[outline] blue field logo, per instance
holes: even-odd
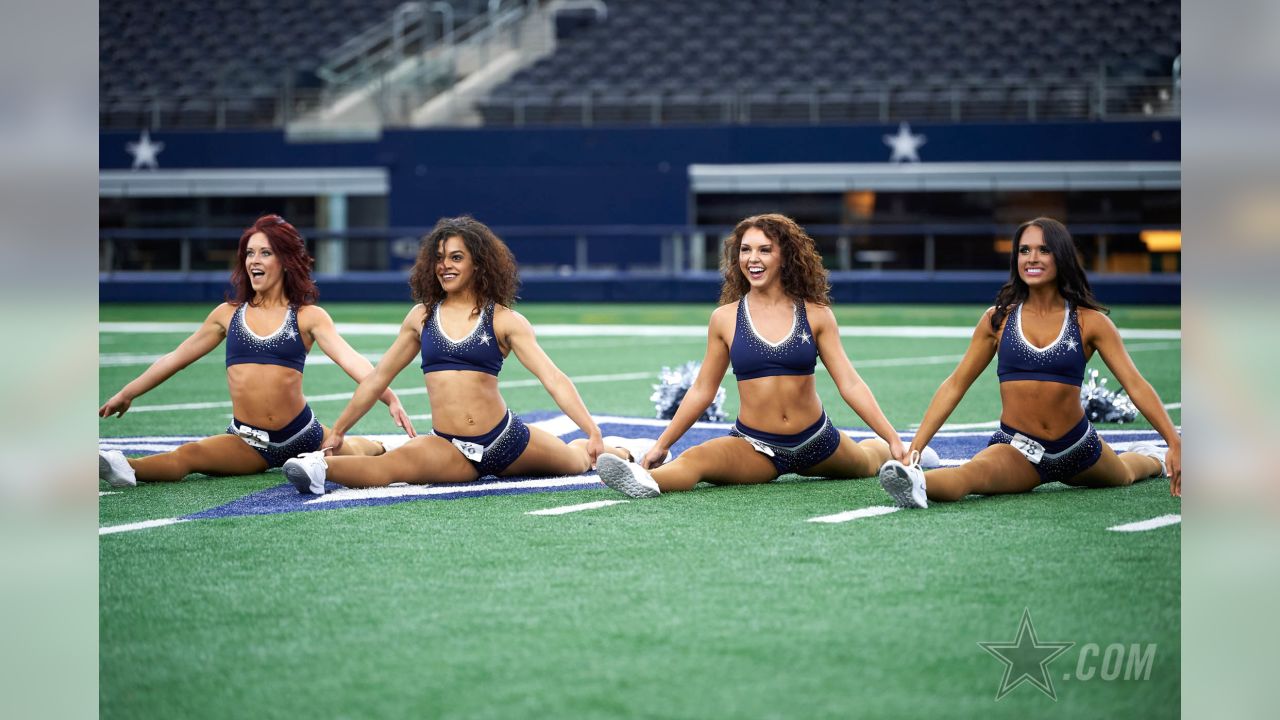
[[[287,482],[210,509],[170,520],[174,522],[239,516],[272,514],[382,505],[424,500],[455,500],[473,497],[604,489],[595,472],[582,475],[551,478],[510,477],[484,477],[472,482],[429,485],[398,485],[382,488],[351,489],[330,483],[325,496],[301,495]],[[960,465],[985,447],[991,431],[986,429],[938,433],[931,444],[946,465]],[[598,415],[597,420],[603,435],[655,440],[669,422],[665,420]],[[128,438],[102,438],[100,448],[119,450],[131,455],[163,452],[199,438],[183,436],[152,436]],[[567,441],[586,436],[563,414],[543,411],[521,415],[527,422]],[[700,422],[694,425],[672,449],[674,456],[695,445],[726,434],[732,424]],[[1150,430],[1113,430],[1100,433],[1117,450],[1140,441],[1159,441],[1159,435]],[[866,429],[844,430],[855,441],[875,436]],[[380,438],[403,440],[401,436],[374,436]]]

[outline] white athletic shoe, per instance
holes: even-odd
[[[99,479],[107,482],[113,487],[131,487],[137,484],[136,474],[134,470],[129,464],[122,452],[114,450],[104,451],[99,449]]]
[[[625,461],[611,454],[602,454],[597,460],[597,471],[604,484],[613,489],[633,498],[651,498],[661,494],[658,485],[646,469],[635,463]]]
[[[1155,459],[1160,462],[1161,470],[1159,477],[1168,477],[1168,472],[1165,462],[1165,458],[1167,453],[1167,448],[1160,448],[1152,444],[1146,443],[1140,443],[1130,447],[1127,451]]]
[[[941,466],[941,459],[937,452],[930,447],[926,446],[920,453],[918,465],[924,470],[928,470],[937,468]]]
[[[926,479],[917,454],[913,451],[912,464],[906,465],[892,458],[883,464],[879,472],[879,479],[883,489],[892,497],[898,507],[905,508],[927,508]]]
[[[629,438],[618,436],[606,436],[602,438],[604,445],[623,449],[630,453],[633,461],[638,462],[656,444],[656,440],[645,438]],[[671,452],[668,451],[662,462],[665,463],[671,460]]]
[[[325,480],[327,473],[327,464],[322,450],[313,452],[300,454],[298,457],[287,460],[282,467],[284,474],[291,484],[302,494],[325,495]]]

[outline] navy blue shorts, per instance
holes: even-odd
[[[267,462],[269,468],[280,467],[285,461],[303,453],[319,450],[323,441],[324,429],[307,404],[298,415],[283,428],[276,430],[266,430],[243,423],[235,418],[225,432],[238,436],[259,453]]]
[[[1093,466],[1101,458],[1102,444],[1095,429],[1083,416],[1078,424],[1057,440],[1041,439],[1001,423],[1000,428],[990,439],[988,446],[1000,443],[1011,445],[1033,463],[1042,483],[1066,481]]]
[[[796,434],[778,434],[752,429],[738,420],[729,432],[730,436],[739,437],[745,440],[757,451],[767,456],[775,467],[779,475],[795,472],[812,467],[832,456],[840,446],[841,434],[832,424],[825,412],[813,425]]]
[[[530,441],[530,431],[523,421],[509,410],[505,418],[495,427],[487,433],[477,436],[450,435],[433,429],[433,434],[451,442],[468,460],[476,469],[480,477],[498,475],[518,459],[526,449]]]

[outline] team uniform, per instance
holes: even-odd
[[[1001,383],[1016,380],[1031,380],[1062,383],[1079,388],[1083,382],[1086,362],[1077,311],[1067,302],[1062,328],[1054,342],[1041,349],[1029,343],[1022,332],[1021,316],[1022,304],[1018,305],[1007,319],[998,346],[997,375]],[[1101,457],[1102,445],[1095,429],[1083,415],[1077,425],[1057,439],[1040,438],[1002,423],[987,445],[1008,444],[1016,449],[1034,465],[1042,483],[1067,480],[1093,466]]]
[[[772,343],[764,339],[756,330],[749,314],[747,296],[740,300],[736,318],[734,338],[730,347],[730,360],[735,378],[739,381],[765,377],[787,375],[814,375],[817,359],[817,350],[803,301],[796,302],[791,330],[780,342]],[[737,419],[729,434],[743,439],[772,462],[779,475],[795,472],[815,465],[832,456],[839,447],[841,433],[833,425],[824,411],[819,419],[803,431],[793,434],[775,434],[751,428]]]
[[[291,368],[301,373],[304,369],[307,351],[298,328],[296,310],[293,306],[287,308],[285,318],[280,327],[268,336],[257,335],[248,326],[244,316],[246,304],[242,304],[235,310],[228,327],[226,342],[226,367],[241,364],[268,364]],[[255,427],[234,418],[225,432],[239,437],[262,456],[270,468],[279,467],[287,460],[300,454],[319,450],[323,439],[323,428],[307,404],[299,414],[282,428],[274,430]]]
[[[428,311],[428,317],[421,334],[421,367],[424,374],[446,370],[461,370],[483,372],[496,377],[502,368],[503,358],[493,327],[493,303],[482,309],[480,317],[469,334],[460,340],[454,340],[445,333],[439,322],[439,303]],[[453,435],[434,430],[433,434],[451,442],[476,469],[481,477],[499,474],[523,454],[530,441],[530,432],[525,423],[508,409],[503,420],[487,432],[476,436]]]

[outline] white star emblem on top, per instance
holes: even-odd
[[[810,338],[809,333],[801,332],[800,337],[802,343],[810,343]]]
[[[892,148],[892,152],[889,162],[893,163],[912,162],[921,162],[917,150],[928,141],[925,135],[912,134],[906,121],[900,123],[897,135],[883,135],[883,142]]]
[[[291,328],[290,328],[285,331],[285,335],[289,340],[293,340],[297,337],[297,333]]]
[[[478,338],[482,344],[488,345],[491,338],[487,333],[483,332],[478,336]]]
[[[1074,351],[1077,349],[1078,345],[1074,339],[1069,339],[1066,344],[1069,351]]]
[[[148,131],[144,128],[138,142],[131,142],[126,144],[126,151],[134,157],[131,169],[135,171],[145,167],[151,169],[158,169],[157,155],[164,149],[164,142],[151,142]]]

